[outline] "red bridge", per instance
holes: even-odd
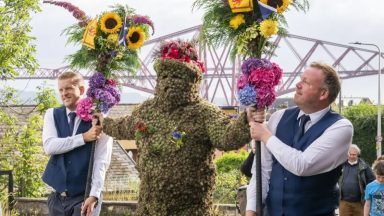
[[[377,75],[378,71],[377,63],[379,52],[370,50],[301,36],[289,34],[284,37],[276,36],[273,43],[277,46],[272,54],[263,57],[279,64],[284,71],[282,81],[278,88],[278,95],[282,95],[288,93],[293,92],[295,88],[295,81],[300,75],[307,64],[313,61],[321,59],[333,65],[338,71],[341,79],[348,79],[363,76]],[[232,63],[229,57],[232,44],[229,43],[222,47],[216,48],[209,44],[199,43],[199,48],[200,58],[205,62],[207,70],[201,86],[201,95],[213,103],[217,97],[225,98],[227,105],[237,105],[236,94],[236,85],[237,77],[240,72],[241,61],[239,57]],[[197,39],[200,31],[200,25],[147,41],[141,50],[141,67],[135,76],[129,75],[123,71],[118,72],[118,77],[119,81],[123,86],[149,93],[154,93],[156,82],[156,74],[153,69],[151,56],[153,50],[157,48],[160,42],[164,40],[180,38],[187,39]],[[43,68],[38,69],[34,75],[27,74],[24,70],[19,70],[19,76],[15,79],[56,79],[58,75],[71,68],[68,66],[51,70]],[[88,78],[94,71],[79,71]]]

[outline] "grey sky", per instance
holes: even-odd
[[[285,14],[289,25],[288,28],[289,33],[343,44],[347,44],[352,41],[358,41],[377,44],[384,50],[384,14],[382,11],[384,4],[384,0],[344,0],[340,1],[330,0],[310,0],[310,9],[306,14],[295,10],[291,10]],[[192,11],[191,7],[193,2],[192,0],[171,0],[165,1],[151,0],[73,0],[68,2],[70,2],[84,10],[88,15],[93,16],[107,10],[109,5],[117,3],[127,4],[136,9],[137,13],[150,16],[154,22],[156,31],[154,38],[180,30],[200,24],[202,19],[202,11]],[[64,61],[65,56],[73,52],[76,48],[70,46],[66,46],[66,35],[59,35],[63,29],[75,22],[75,20],[67,10],[53,5],[43,4],[41,13],[35,15],[32,21],[33,30],[33,34],[36,38],[35,44],[37,45],[37,57],[41,66],[47,68],[57,68],[66,64]],[[364,91],[355,92],[357,85],[361,85],[361,81],[356,79],[345,81],[343,85],[345,95],[364,96],[368,96],[373,99],[377,97],[377,77],[363,78],[367,84]],[[365,48],[374,50],[373,46]]]

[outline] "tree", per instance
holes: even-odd
[[[377,126],[377,106],[363,103],[358,105],[353,106],[346,108],[343,112],[343,116],[350,120],[352,122],[354,129],[353,143],[358,145],[361,149],[361,157],[365,160],[371,165],[376,158],[376,148],[375,141]]]
[[[15,196],[24,197],[40,197],[44,191],[45,185],[41,179],[41,175],[47,162],[47,157],[43,155],[41,135],[43,123],[42,114],[50,107],[60,105],[55,97],[53,89],[43,88],[38,88],[38,92],[35,101],[37,105],[34,110],[35,112],[16,116],[6,112],[4,109],[0,109],[0,124],[7,125],[5,132],[0,141],[0,148],[2,153],[0,155],[0,170],[13,170],[16,191],[15,192]],[[4,106],[11,104],[19,103],[16,94],[16,90],[9,87],[0,92],[0,103]],[[22,125],[20,121],[27,116],[26,124]],[[3,192],[0,187],[0,193]]]
[[[16,68],[20,68],[24,69],[31,74],[38,68],[38,64],[34,56],[35,50],[35,46],[30,43],[34,38],[29,35],[31,31],[31,27],[29,23],[31,19],[31,13],[40,11],[38,0],[0,0],[0,74],[0,79],[6,79],[13,78],[18,75]]]

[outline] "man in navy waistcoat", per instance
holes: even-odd
[[[43,175],[43,181],[53,188],[53,192],[48,196],[48,207],[50,216],[78,216],[84,214],[88,216],[95,215],[99,215],[101,203],[101,193],[104,183],[105,173],[110,163],[112,148],[112,139],[104,134],[103,135],[101,126],[95,125],[96,121],[90,122],[82,121],[76,114],[76,106],[85,92],[84,80],[80,74],[73,72],[64,72],[58,78],[58,90],[63,103],[62,107],[48,109],[44,117],[43,138],[43,145],[45,153],[50,156],[50,158]],[[86,182],[90,160],[91,147],[90,142],[97,140],[95,151],[91,190],[88,198],[84,201]]]
[[[337,181],[341,174],[341,165],[347,158],[348,148],[352,141],[353,127],[349,121],[338,114],[331,111],[330,105],[334,102],[340,90],[340,82],[336,71],[330,66],[322,63],[314,62],[305,70],[296,86],[294,98],[297,107],[277,111],[270,117],[268,124],[251,122],[251,135],[253,139],[260,140],[264,143],[261,147],[262,155],[262,179],[263,191],[267,197],[265,201],[269,216],[333,216],[338,204],[339,195],[337,185]],[[255,178],[253,177],[247,192],[248,199],[247,216],[255,215]]]

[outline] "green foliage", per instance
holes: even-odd
[[[42,114],[49,108],[59,106],[60,104],[56,97],[55,96],[55,92],[54,90],[50,88],[45,88],[44,86],[42,87],[37,87],[38,90],[37,93],[36,97],[34,101],[36,102],[37,106],[36,108],[39,113]]]
[[[237,189],[242,185],[242,182],[245,182],[245,176],[242,175],[239,169],[234,169],[227,172],[219,173],[218,173],[216,177],[215,189],[213,193],[213,197],[214,203],[230,204],[234,204],[236,200]]]
[[[53,90],[43,88],[39,88],[35,102],[38,104],[37,107],[39,114],[22,113],[17,116],[4,109],[0,109],[0,124],[7,126],[4,135],[1,137],[0,148],[2,152],[0,155],[0,170],[13,170],[15,191],[15,196],[24,197],[40,197],[44,191],[45,186],[41,179],[41,175],[47,162],[47,157],[43,155],[41,135],[43,123],[43,121],[41,114],[49,108],[59,103],[53,95]],[[9,101],[17,101],[16,91],[11,88],[7,88],[1,92],[2,105],[9,105]],[[6,196],[6,192],[4,188],[0,188],[0,193],[2,197]],[[0,185],[5,185],[5,181],[3,180]],[[26,115],[30,116],[26,119],[25,119]]]
[[[34,56],[35,50],[35,46],[30,43],[34,38],[29,35],[31,31],[31,27],[29,23],[31,19],[31,13],[40,11],[39,2],[38,0],[0,0],[0,43],[0,78],[3,79],[13,78],[19,74],[14,68],[24,68],[28,73],[32,74],[38,66],[37,62]]]
[[[268,41],[271,35],[263,35],[263,32],[260,27],[261,25],[261,15],[258,9],[257,10],[258,5],[253,5],[254,9],[248,12],[233,13],[227,1],[225,0],[195,0],[192,8],[202,9],[204,10],[202,30],[200,36],[202,41],[204,41],[215,46],[221,46],[226,45],[230,41],[233,45],[231,56],[232,60],[238,54],[244,57],[255,57],[260,58],[264,54],[271,54],[271,51],[274,49],[275,45]],[[278,13],[274,13],[268,17],[268,20],[273,20],[279,22],[277,34],[282,35],[287,34],[285,29],[287,23],[282,11]],[[306,12],[310,6],[307,0],[292,0],[287,9],[293,8]],[[239,25],[236,27],[231,26],[230,24],[237,15],[243,15],[244,17],[243,21],[238,23]],[[253,34],[249,35],[251,31]]]
[[[241,165],[245,160],[247,158],[248,154],[246,151],[242,150],[239,152],[228,152],[216,160],[215,159],[216,168],[219,174],[220,173],[224,173],[229,172],[232,170],[239,170],[239,169]]]
[[[245,184],[247,178],[241,173],[239,169],[241,165],[247,157],[248,153],[242,149],[240,152],[230,152],[226,153],[215,161],[216,168],[218,172],[216,178],[215,189],[213,193],[213,198],[215,203],[226,203],[231,204],[235,203],[237,190],[240,186]]]
[[[377,131],[377,110],[376,106],[368,104],[361,104],[349,107],[343,111],[343,116],[351,121],[353,125],[354,129],[353,143],[358,145],[361,149],[361,157],[365,160],[370,164],[376,159],[376,143],[375,139]]]

